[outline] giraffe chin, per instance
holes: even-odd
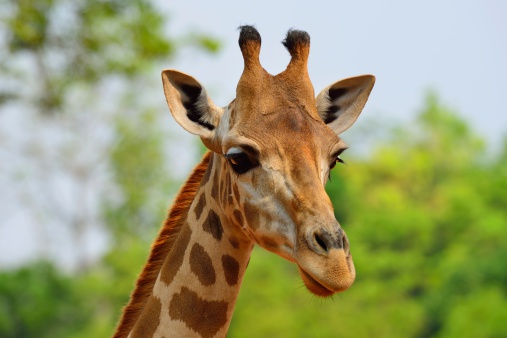
[[[318,282],[301,268],[299,267],[298,267],[302,279],[307,289],[313,294],[320,297],[328,297],[334,294],[335,292],[328,289]]]
[[[303,268],[304,264],[299,264],[304,262],[298,262],[298,267],[301,277],[307,289],[313,294],[320,297],[328,297],[346,290],[352,285],[355,279],[355,268],[350,253],[344,258],[345,254],[342,249],[334,251],[330,256],[331,259],[324,263],[327,269],[324,270],[329,272],[323,275],[316,270],[316,264],[310,264],[308,269]],[[323,258],[319,257],[317,261],[321,260]],[[315,263],[315,259],[311,261]]]

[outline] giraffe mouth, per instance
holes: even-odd
[[[322,297],[328,297],[334,294],[336,292],[327,288],[323,285],[320,283],[308,273],[300,267],[298,266],[300,274],[305,285],[309,291],[315,295]]]
[[[351,253],[346,254],[343,250],[332,250],[328,257],[309,258],[308,256],[300,260],[296,260],[301,277],[307,289],[316,296],[324,297],[328,297],[336,293],[342,292],[348,289],[353,283],[356,275]]]

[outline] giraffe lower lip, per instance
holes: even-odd
[[[326,297],[333,295],[335,292],[327,288],[319,282],[309,274],[300,267],[299,266],[299,270],[304,283],[308,290],[317,296]]]

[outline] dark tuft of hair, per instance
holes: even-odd
[[[243,25],[238,28],[240,31],[239,42],[239,46],[242,47],[246,42],[251,41],[255,41],[259,43],[260,45],[261,41],[261,37],[259,33],[256,29],[256,28],[250,25]]]
[[[308,33],[304,31],[292,29],[290,29],[287,34],[286,38],[282,41],[282,43],[287,49],[291,54],[297,49],[297,46],[304,45],[309,45],[310,43],[310,37]]]

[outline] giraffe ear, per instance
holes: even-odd
[[[166,100],[172,115],[179,124],[190,133],[199,135],[205,144],[209,143],[213,138],[221,116],[223,112],[223,108],[215,106],[210,98],[209,98],[205,89],[196,79],[184,73],[173,70],[164,70],[162,73],[162,80]]]
[[[322,120],[338,135],[352,126],[360,114],[367,100],[375,82],[375,77],[371,75],[363,75],[349,78],[338,81],[322,90],[317,97],[316,101],[318,112]]]

